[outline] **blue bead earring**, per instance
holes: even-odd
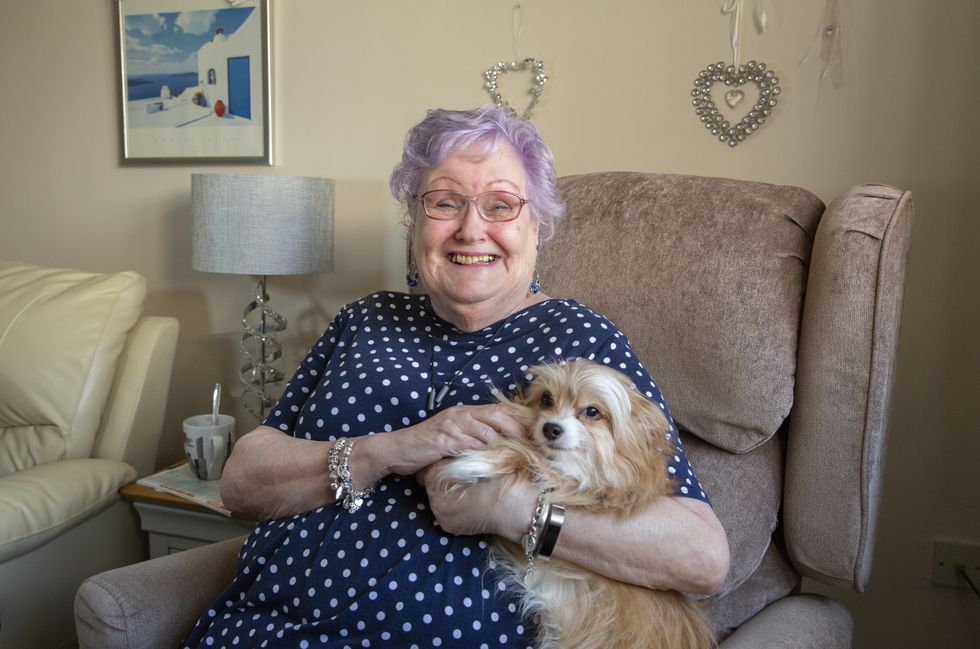
[[[419,281],[419,275],[414,259],[410,261],[408,271],[406,275],[406,283],[409,289],[414,289],[418,287]]]
[[[540,274],[536,268],[534,275],[530,284],[530,290],[532,294],[536,294],[540,292],[541,288],[540,279]]]

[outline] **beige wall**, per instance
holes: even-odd
[[[980,343],[975,338],[980,282],[977,118],[980,6],[975,0],[866,0],[855,3],[846,25],[849,86],[818,92],[818,65],[797,66],[817,26],[824,3],[774,0],[773,28],[761,38],[745,22],[743,59],[765,60],[782,78],[782,101],[773,120],[735,151],[711,139],[696,120],[689,102],[691,82],[706,63],[729,59],[727,24],[717,1],[616,0],[526,0],[521,55],[541,57],[551,78],[534,120],[554,149],[560,174],[616,169],[719,175],[806,186],[826,200],[858,182],[885,182],[913,190],[918,207],[892,420],[891,440],[874,578],[865,595],[845,596],[856,616],[858,647],[975,646],[977,601],[968,593],[930,585],[931,540],[936,537],[980,539],[978,375]],[[229,168],[193,166],[121,167],[115,5],[113,1],[3,0],[0,4],[0,257],[101,271],[135,269],[150,281],[149,312],[180,317],[182,333],[159,463],[180,457],[179,421],[208,407],[210,385],[218,379],[234,394],[238,318],[254,286],[250,278],[190,271],[189,174]],[[368,291],[399,287],[404,270],[397,210],[385,190],[406,129],[433,106],[467,107],[487,101],[480,74],[494,62],[512,57],[512,0],[441,0],[387,1],[273,0],[274,80],[276,167],[238,169],[247,172],[325,176],[337,179],[336,272],[326,276],[270,279],[273,303],[290,318],[288,368],[343,303]]]

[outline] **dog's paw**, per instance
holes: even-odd
[[[461,454],[443,466],[440,470],[437,482],[441,485],[466,484],[472,484],[495,477],[497,473],[496,467],[481,454],[476,452],[468,451]]]

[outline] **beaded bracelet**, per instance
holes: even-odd
[[[340,437],[330,451],[328,468],[331,481],[330,486],[335,492],[335,500],[343,506],[350,513],[356,512],[363,504],[366,497],[374,492],[374,484],[363,490],[356,490],[353,486],[350,476],[349,460],[354,443],[346,438]]]

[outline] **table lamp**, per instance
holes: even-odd
[[[281,345],[274,335],[286,329],[287,319],[269,307],[265,281],[268,275],[295,275],[329,272],[333,270],[333,226],[334,180],[323,178],[211,173],[192,175],[192,268],[199,271],[260,276],[254,300],[245,307],[242,319],[243,332],[240,345],[243,361],[239,374],[245,409],[260,422],[275,401],[266,391],[266,386],[281,383],[283,372],[271,364],[281,356]]]

